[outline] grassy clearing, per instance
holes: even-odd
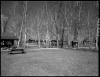
[[[39,50],[27,50],[27,53],[23,54],[9,54],[6,52],[2,52],[1,55],[1,76],[82,76],[80,75],[85,76],[98,76],[98,53],[90,52],[81,52],[76,50],[60,49],[43,49]]]

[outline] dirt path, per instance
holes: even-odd
[[[1,52],[1,76],[78,76],[82,75],[83,76],[97,76],[98,74],[98,53],[92,52],[82,52],[74,50],[62,49],[42,49],[40,50],[27,50],[27,53],[23,54],[22,54],[19,52],[15,54],[9,54],[6,52]]]

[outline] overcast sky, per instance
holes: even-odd
[[[28,4],[28,13],[31,13],[33,15],[37,12],[35,11],[39,9],[38,8],[42,6],[42,4],[43,6],[45,2],[43,1],[29,1]],[[9,16],[9,9],[10,11],[12,7],[15,2],[16,1],[1,1],[1,4],[2,14],[4,14],[5,16]],[[93,9],[93,3],[92,5],[91,1],[89,1],[88,7],[90,7],[90,9]],[[17,1],[19,2],[18,5],[19,3],[18,7],[21,3],[21,1]],[[22,3],[23,3],[23,2],[22,1]],[[95,12],[96,12],[96,11],[95,10]]]
[[[11,7],[12,8],[14,1],[1,1],[1,5],[2,13],[6,15],[8,14],[8,9],[9,11]],[[30,10],[34,11],[38,8],[36,7],[42,7],[40,6],[44,4],[44,1],[30,1],[28,4],[28,10]],[[21,3],[21,1],[18,2]]]

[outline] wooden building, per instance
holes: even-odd
[[[13,33],[1,33],[1,47],[9,47],[16,44],[18,39]]]

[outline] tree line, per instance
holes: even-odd
[[[2,24],[1,26],[2,32],[10,31],[14,33],[15,33],[16,36],[19,37],[20,41],[19,39],[18,45],[21,46],[19,45],[25,46],[25,44],[27,40],[32,38],[33,39],[38,39],[39,48],[41,46],[40,41],[42,39],[47,41],[47,44],[51,44],[51,40],[54,40],[54,38],[57,42],[57,47],[59,47],[59,39],[61,42],[61,46],[63,49],[64,45],[64,41],[67,41],[67,46],[70,47],[71,43],[71,41],[75,41],[79,43],[78,44],[77,48],[81,46],[83,40],[87,39],[88,40],[88,44],[89,48],[91,48],[93,43],[94,38],[96,40],[96,44],[95,46],[98,50],[98,32],[99,16],[98,18],[99,12],[99,2],[97,1],[44,1],[44,3],[40,6],[42,7],[37,7],[33,15],[34,8],[33,10],[32,8],[30,12],[29,9],[29,8],[31,1],[14,1],[12,4],[12,9],[9,9],[9,15],[11,16],[7,17],[5,16],[1,13],[1,20]],[[2,11],[2,8],[1,9]]]

